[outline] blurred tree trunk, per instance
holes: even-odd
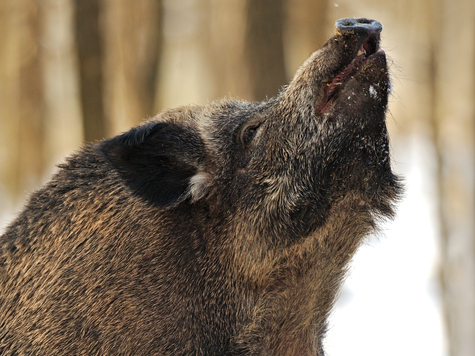
[[[3,147],[7,147],[8,152],[0,152],[1,182],[14,197],[18,197],[26,189],[30,189],[42,174],[44,161],[43,148],[44,116],[43,118],[41,69],[38,44],[40,35],[39,26],[38,9],[34,0],[1,0],[0,5],[0,137]]]
[[[41,37],[39,41],[42,71],[42,90],[44,101],[44,144],[45,166],[46,172],[50,173],[54,166],[83,142],[83,130],[80,99],[80,89],[76,46],[74,30],[74,5],[73,0],[41,0],[38,4],[41,27]]]
[[[283,38],[284,24],[284,0],[248,0],[247,7],[247,28],[245,46],[246,54],[245,58],[249,67],[249,73],[252,79],[250,83],[252,98],[255,100],[263,100],[269,97],[275,96],[283,85],[287,83],[284,60]]]
[[[284,21],[284,0],[274,1],[262,1],[250,0],[228,1],[211,0],[203,1],[189,0],[166,1],[165,10],[167,20],[165,24],[165,46],[162,66],[168,70],[164,73],[160,84],[161,92],[159,99],[160,108],[192,103],[203,104],[210,100],[226,96],[236,97],[248,100],[261,100],[275,95],[287,82],[284,59],[283,41]]]
[[[292,77],[296,71],[309,55],[321,47],[326,40],[333,34],[331,25],[327,19],[329,2],[326,0],[287,0],[285,8],[287,14],[287,18],[285,22],[285,32],[284,39],[286,60],[287,76]]]
[[[209,42],[210,60],[213,64],[214,90],[213,98],[227,96],[250,100],[262,100],[276,95],[283,85],[288,82],[284,58],[284,44],[283,40],[285,13],[285,0],[272,1],[266,0],[246,0],[227,2],[216,0],[210,0]]]
[[[245,44],[247,4],[247,0],[232,1],[210,0],[209,31],[209,54],[212,65],[212,81],[213,85],[211,97],[216,98],[229,96],[247,100],[253,100],[250,88],[251,82],[249,67],[244,60]]]
[[[210,0],[168,0],[163,2],[164,21],[163,26],[163,47],[160,60],[160,71],[158,81],[158,91],[156,97],[156,110],[188,104],[204,104],[213,98],[213,72],[210,61],[211,55],[210,43],[212,43],[212,34],[210,30],[213,20],[211,12]],[[221,4],[235,3],[226,1]],[[225,53],[219,54],[226,57]]]
[[[161,56],[162,42],[162,0],[102,0],[104,20],[102,24],[104,44],[104,89],[105,109],[108,126],[107,135],[112,135],[128,129],[148,116],[154,115],[155,106],[154,102],[156,95],[158,62]]]
[[[475,354],[475,169],[475,107],[474,103],[475,93],[475,25],[472,18],[475,13],[475,3],[469,0],[463,0],[452,2],[441,2],[434,28],[434,55],[438,60],[434,65],[435,87],[434,102],[435,108],[434,119],[437,154],[439,162],[440,206],[440,216],[442,236],[442,276],[443,294],[446,314],[451,356],[467,356]]]
[[[75,26],[77,42],[79,67],[80,73],[80,84],[81,104],[83,116],[83,121],[84,139],[88,142],[99,140],[105,137],[106,132],[103,99],[103,44],[100,31],[100,5],[98,0],[75,0]]]

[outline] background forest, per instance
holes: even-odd
[[[388,55],[392,74],[393,88],[388,119],[392,141],[393,163],[396,171],[405,177],[406,193],[396,221],[387,224],[380,235],[369,240],[356,257],[332,318],[326,346],[329,355],[430,355],[475,356],[475,139],[475,2],[470,0],[180,0],[0,0],[0,230],[12,219],[29,192],[47,179],[64,157],[84,143],[116,135],[165,108],[191,103],[203,104],[219,97],[227,96],[259,101],[276,94],[281,86],[288,82],[299,65],[334,33],[334,20],[345,17],[369,17],[383,22],[382,47]]]

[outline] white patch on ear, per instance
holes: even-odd
[[[194,175],[190,180],[189,192],[191,196],[193,202],[198,200],[200,199],[206,194],[211,178],[209,174],[205,172],[201,171],[200,171]]]

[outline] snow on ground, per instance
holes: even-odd
[[[382,233],[375,237],[371,237],[355,256],[348,278],[341,292],[340,298],[331,317],[325,347],[328,356],[353,355],[377,356],[418,355],[447,356],[447,346],[443,321],[441,299],[438,281],[438,237],[436,209],[436,188],[433,176],[433,153],[430,144],[420,137],[414,137],[398,149],[394,165],[397,172],[405,176],[405,199],[400,204],[396,220],[385,224]]]

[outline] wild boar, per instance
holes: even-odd
[[[337,34],[303,64],[289,85],[275,98],[257,103],[221,99],[206,106],[187,106],[163,112],[151,120],[119,136],[84,147],[67,159],[47,184],[31,195],[24,209],[0,239],[0,355],[323,355],[322,344],[326,323],[345,274],[347,264],[363,240],[383,218],[391,217],[401,189],[398,177],[391,170],[387,130],[385,120],[390,84],[385,53],[379,49],[381,23],[365,19],[345,19],[337,21]]]

